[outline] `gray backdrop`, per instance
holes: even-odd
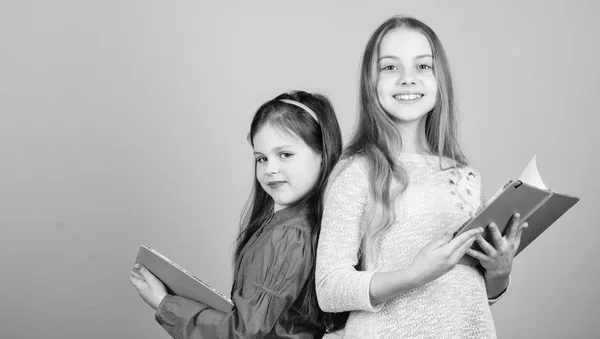
[[[347,142],[356,119],[357,77],[360,57],[370,33],[386,18],[399,12],[413,15],[430,25],[444,42],[452,66],[461,116],[461,140],[472,164],[483,172],[488,197],[507,180],[518,176],[531,157],[537,153],[540,171],[548,187],[578,196],[583,200],[515,260],[510,293],[492,309],[500,338],[593,338],[600,332],[597,249],[600,233],[596,218],[600,187],[597,175],[599,137],[598,126],[599,33],[598,6],[591,1],[504,1],[500,2],[452,1],[261,2],[141,1],[12,1],[0,3],[0,227],[0,338],[168,338],[127,279],[140,242],[156,248],[227,294],[231,283],[231,254],[241,209],[250,191],[253,158],[246,137],[251,117],[261,103],[285,90],[300,89],[325,93],[333,100]]]

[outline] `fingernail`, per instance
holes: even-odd
[[[516,212],[515,217],[519,218],[521,216],[519,215],[521,214],[517,213]]]
[[[523,228],[527,228],[528,227],[528,223],[526,221],[522,226]]]
[[[138,263],[137,262],[134,266],[134,268],[139,269],[140,268],[140,264]]]
[[[490,226],[496,227],[496,225],[493,221],[491,224],[490,222]]]

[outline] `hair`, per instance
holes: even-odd
[[[453,159],[456,166],[466,165],[466,159],[462,152],[457,139],[457,112],[454,106],[454,95],[449,64],[441,42],[433,30],[422,22],[414,18],[406,16],[394,16],[382,23],[372,34],[366,46],[362,60],[360,76],[359,105],[359,121],[351,140],[343,155],[344,159],[359,156],[365,159],[369,169],[369,180],[373,199],[368,209],[371,217],[365,220],[374,220],[365,228],[360,250],[359,269],[370,268],[373,264],[376,256],[374,242],[380,234],[391,226],[395,219],[393,201],[406,189],[409,180],[406,171],[398,161],[402,147],[402,137],[392,119],[384,110],[379,101],[376,90],[378,74],[377,62],[380,44],[384,36],[392,29],[403,28],[421,33],[426,37],[433,52],[433,70],[438,88],[438,98],[434,107],[425,117],[425,136],[431,152],[439,156],[439,163],[442,168],[442,157]]]
[[[332,105],[326,96],[319,94],[313,94],[302,91],[293,91],[278,96],[260,106],[253,118],[248,138],[250,144],[254,146],[253,139],[262,127],[268,125],[278,128],[302,139],[313,152],[321,155],[321,166],[319,175],[310,191],[292,205],[306,207],[309,221],[313,226],[311,240],[312,251],[316,254],[319,233],[323,207],[323,194],[329,175],[342,154],[342,139],[339,125]],[[240,252],[250,239],[274,214],[274,201],[262,188],[255,174],[252,190],[241,217],[240,230],[237,240],[234,257],[235,267],[239,265]],[[307,295],[300,310],[311,319],[315,319],[323,324],[328,331],[336,331],[340,322],[337,315],[322,312],[318,306],[315,289],[314,264],[305,287]],[[279,101],[283,99],[294,100],[310,108],[317,116],[318,122],[304,109],[291,104]]]

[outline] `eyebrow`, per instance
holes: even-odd
[[[274,148],[274,150],[275,152],[279,151],[285,148],[292,148],[296,146],[297,145],[285,145]],[[254,151],[256,152],[253,152],[254,155],[263,155],[263,153]]]
[[[396,56],[392,55],[383,55],[385,56],[381,56],[378,60],[380,61],[383,59],[387,59],[387,58],[399,60],[400,59]],[[430,54],[420,54],[422,55],[418,55],[413,59],[419,59],[428,57],[432,58],[434,57]]]

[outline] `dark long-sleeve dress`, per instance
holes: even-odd
[[[314,264],[314,254],[311,244],[311,232],[312,226],[308,221],[306,211],[299,207],[288,207],[275,213],[269,222],[256,232],[241,251],[241,259],[235,270],[232,298],[235,306],[231,313],[220,312],[200,303],[177,296],[167,295],[156,310],[155,319],[173,338],[299,338],[304,339],[321,338],[324,334],[325,330],[314,314],[310,316],[302,307],[306,301],[307,283]]]

